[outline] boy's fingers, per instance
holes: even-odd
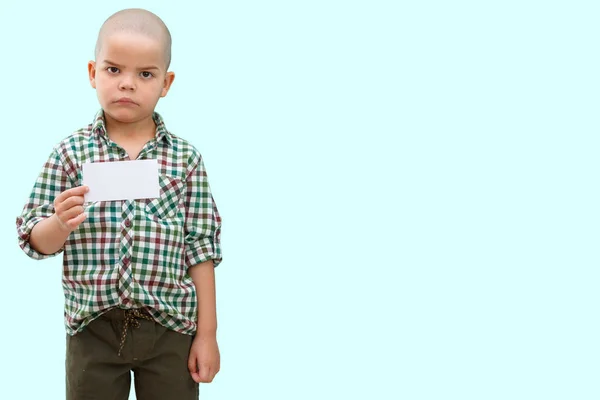
[[[81,214],[76,217],[68,221],[67,224],[69,228],[73,229],[79,225],[84,219],[85,221],[85,214]]]
[[[60,218],[67,224],[71,221],[81,217],[82,213],[84,215],[85,210],[84,210],[83,206],[79,205],[71,208],[65,211],[59,212],[58,212],[60,215],[59,219]]]
[[[83,186],[78,186],[67,190],[59,194],[55,199],[55,205],[57,202],[61,202],[72,196],[76,196],[83,195],[87,192],[89,191],[89,187],[85,185],[81,185]]]
[[[76,187],[67,190],[61,193],[61,195],[65,195],[65,198],[69,197],[74,196],[84,195],[87,191],[88,193],[89,187],[87,186],[84,185]]]
[[[208,365],[206,364],[202,364],[200,367],[200,379],[201,381],[206,383],[210,382],[210,369]]]
[[[197,373],[197,366],[196,359],[195,355],[191,354],[188,359],[188,369],[190,373]]]
[[[66,209],[73,207],[73,206],[82,205],[84,204],[85,200],[83,196],[72,196],[68,198],[63,202],[63,204]]]
[[[199,375],[197,366],[196,357],[192,355],[191,355],[188,360],[188,369],[192,378],[196,383],[200,383],[201,380]]]
[[[196,383],[200,383],[201,381],[199,374],[196,372],[195,372],[191,374],[192,378]]]
[[[67,211],[69,214],[69,218],[74,218],[78,217],[86,211],[82,205],[75,205]]]

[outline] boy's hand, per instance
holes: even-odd
[[[217,342],[215,337],[211,335],[205,336],[197,335],[194,339],[191,347],[188,362],[188,368],[193,380],[197,383],[211,383],[215,375],[220,371],[220,355]]]
[[[84,194],[89,190],[89,186],[79,186],[67,190],[59,194],[54,201],[55,214],[60,225],[64,230],[70,232],[74,230],[85,220],[86,216],[84,212]]]

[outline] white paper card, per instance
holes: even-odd
[[[82,184],[88,186],[89,190],[84,196],[84,202],[120,200],[130,200],[148,198],[156,198],[160,195],[159,178],[159,167],[156,159],[149,159],[145,160],[120,161],[108,162],[84,163],[82,167],[83,176],[82,179]]]

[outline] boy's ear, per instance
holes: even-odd
[[[175,76],[174,72],[167,72],[164,79],[163,86],[160,97],[165,97],[170,88],[172,83],[173,83]]]
[[[95,89],[96,88],[95,77],[96,69],[96,65],[94,61],[89,61],[88,64],[88,70],[89,78],[91,86]]]

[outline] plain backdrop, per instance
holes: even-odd
[[[108,16],[122,8],[143,7],[158,14],[172,31],[175,80],[169,95],[157,104],[169,130],[193,143],[203,155],[213,194],[223,218],[222,245],[224,261],[217,269],[217,303],[222,370],[211,384],[201,384],[201,399],[227,400],[256,399],[550,400],[600,398],[598,262],[599,37],[597,1],[335,1],[331,0],[182,2],[108,0],[100,2],[0,2],[0,132],[3,180],[0,239],[2,254],[0,399],[63,399],[65,346],[60,258],[32,261],[17,246],[15,222],[53,145],[91,121],[100,105],[86,75],[99,27]]]

